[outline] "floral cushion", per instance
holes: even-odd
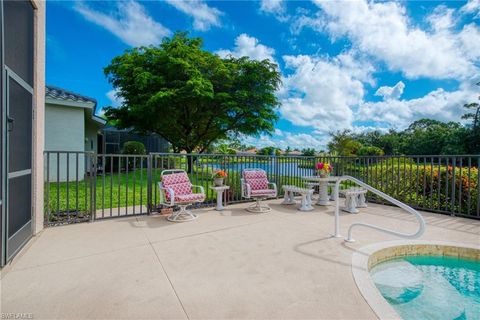
[[[184,183],[190,183],[190,181],[186,172],[180,172],[178,173],[168,174],[164,175],[161,177],[163,186],[168,187],[175,184]]]
[[[247,170],[243,172],[243,175],[246,183],[249,184],[252,191],[252,195],[254,190],[263,190],[268,189],[268,181],[267,176],[265,171],[261,170],[249,171]]]
[[[184,202],[183,203],[193,202],[200,201],[198,202],[204,201],[205,196],[201,193],[191,193],[193,194],[179,195],[175,195],[175,201],[180,203]]]
[[[190,183],[189,182],[187,183],[182,183],[171,185],[167,188],[171,188],[174,192],[175,199],[177,196],[193,194],[192,193],[192,187]],[[166,196],[167,200],[170,200],[170,193],[168,192],[166,192]]]
[[[267,176],[265,171],[261,170],[245,170],[243,173],[244,178],[247,179],[267,179]]]
[[[162,186],[165,188],[171,188],[174,192],[175,200],[179,196],[184,195],[188,195],[192,194],[192,186],[189,179],[187,174],[184,171],[179,173],[169,174],[162,176]],[[167,201],[170,201],[170,193],[167,191],[165,194]]]
[[[259,196],[263,195],[268,196],[275,196],[275,190],[271,189],[261,189],[257,190],[252,190],[251,193],[252,196]]]

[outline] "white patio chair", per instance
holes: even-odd
[[[205,194],[203,186],[192,185],[187,174],[184,170],[175,169],[171,170],[165,170],[161,172],[161,182],[159,182],[160,198],[160,204],[164,205],[168,207],[179,206],[180,210],[172,213],[167,219],[173,222],[184,222],[193,220],[197,218],[197,215],[186,209],[189,206],[196,203],[200,203],[205,201]],[[194,188],[198,190],[198,194],[193,192]]]
[[[278,193],[276,184],[268,181],[267,175],[265,171],[261,169],[244,169],[242,173],[241,183],[241,187],[242,197],[255,200],[254,204],[246,208],[247,211],[257,213],[263,213],[268,212],[272,209],[267,205],[260,202],[269,198],[276,198]]]

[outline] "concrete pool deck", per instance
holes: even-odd
[[[200,217],[193,222],[177,224],[168,222],[162,216],[143,216],[123,218],[44,229],[14,261],[1,272],[1,312],[31,314],[35,319],[48,318],[77,319],[92,318],[195,319],[208,318],[223,319],[282,318],[305,319],[372,319],[377,317],[358,289],[352,275],[352,254],[362,247],[374,243],[399,239],[398,238],[360,227],[354,231],[355,243],[345,243],[342,238],[332,238],[334,223],[334,207],[315,207],[315,211],[301,212],[292,207],[280,205],[281,199],[268,202],[273,210],[267,214],[256,215],[243,211],[247,204],[230,205],[222,213],[209,208],[196,210]],[[426,232],[420,239],[455,242],[478,245],[480,241],[480,221],[427,213],[422,213],[427,223]],[[394,207],[371,204],[358,215],[341,213],[340,232],[344,235],[352,222],[367,222],[406,232],[414,232],[417,226],[414,218]]]

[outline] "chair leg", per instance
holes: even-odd
[[[270,211],[271,209],[268,205],[264,204],[261,203],[262,198],[255,198],[255,203],[246,208],[245,210],[254,213],[265,213]]]
[[[167,218],[168,221],[175,222],[185,222],[195,220],[198,216],[190,211],[185,209],[191,204],[187,204],[189,205],[179,205],[180,210],[176,212],[174,212],[169,216]]]

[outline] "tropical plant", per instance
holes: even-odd
[[[279,148],[273,147],[264,147],[264,148],[257,150],[257,154],[260,155],[274,155],[278,156],[281,155],[281,151]]]
[[[229,146],[230,145],[225,144],[221,144],[217,146],[216,146],[214,151],[218,154],[232,154],[230,155],[236,154],[236,150]]]
[[[357,151],[362,147],[361,143],[354,139],[351,134],[351,130],[345,130],[339,131],[329,134],[331,135],[331,140],[328,144],[328,148],[331,153],[337,154],[341,156],[348,156],[355,155]]]

